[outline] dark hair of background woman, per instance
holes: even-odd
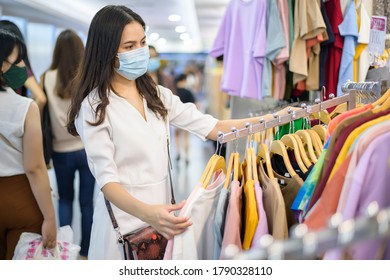
[[[8,62],[7,59],[11,54],[16,45],[17,49],[18,47],[18,56],[16,60],[13,64],[17,64],[25,57],[26,53],[26,47],[23,41],[12,32],[8,30],[2,29],[0,29],[0,65],[3,65],[3,62],[6,61]],[[8,85],[6,83],[3,77],[3,73],[0,68],[0,90],[5,91],[4,87]]]
[[[75,93],[72,96],[72,104],[69,112],[67,128],[69,133],[73,135],[78,135],[74,122],[80,110],[81,104],[84,99],[92,90],[96,88],[101,101],[97,106],[95,114],[97,121],[89,124],[95,126],[99,125],[104,121],[106,108],[109,103],[108,96],[110,90],[113,90],[110,85],[114,75],[114,71],[115,60],[120,43],[122,33],[125,26],[135,20],[145,29],[145,23],[140,16],[125,6],[118,6],[110,5],[101,9],[93,18],[90,26],[84,56],[75,79],[74,89]],[[146,73],[136,80],[136,86],[139,92],[146,100],[148,108],[164,119],[167,115],[167,110],[158,95],[156,85],[148,74]]]
[[[78,67],[82,58],[84,54],[84,46],[82,41],[78,35],[74,31],[70,30],[65,30],[58,35],[54,49],[52,63],[49,69],[53,70],[57,69],[57,76],[56,89],[57,95],[63,99],[67,99],[71,97],[71,82],[74,78],[77,72]]]

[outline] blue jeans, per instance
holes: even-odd
[[[80,183],[79,188],[79,201],[81,212],[81,234],[80,255],[87,257],[88,253],[93,215],[93,200],[95,180],[89,169],[87,161],[87,157],[84,149],[73,152],[66,152],[62,153],[54,152],[52,158],[57,182],[59,197],[59,218],[60,226],[72,225],[74,192],[74,186],[75,172],[79,171],[79,179]]]

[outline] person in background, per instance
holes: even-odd
[[[170,89],[174,94],[176,93],[176,89],[173,76],[164,72],[164,68],[162,64],[163,64],[155,47],[151,45],[149,45],[150,61],[149,59],[148,72],[149,74],[152,78],[155,83],[163,86]]]
[[[188,103],[184,104],[167,88],[156,84],[147,72],[150,55],[145,33],[146,24],[140,16],[124,5],[108,5],[98,11],[90,25],[85,51],[75,83],[68,123],[68,131],[74,135],[80,135],[85,147],[90,168],[95,177],[100,190],[96,201],[88,259],[123,259],[123,250],[118,241],[118,234],[111,222],[104,198],[112,205],[112,210],[123,235],[136,231],[150,225],[168,239],[184,232],[192,223],[188,217],[175,217],[172,212],[179,210],[184,206],[185,201],[172,205],[168,205],[169,192],[168,181],[168,152],[167,141],[170,125],[187,130],[204,140],[209,139],[217,140],[218,131],[229,132],[231,127],[243,127],[245,123],[258,123],[258,117],[236,120],[218,120],[211,116],[201,113],[194,104]],[[271,114],[263,118],[267,120],[272,118]]]
[[[56,222],[49,181],[46,165],[44,161],[39,110],[37,104],[31,99],[19,95],[8,85],[12,84],[18,88],[23,85],[27,77],[27,71],[23,59],[25,57],[26,49],[24,42],[12,32],[0,28],[0,63],[1,67],[0,84],[0,184],[0,259],[12,259],[17,244],[22,233],[29,232],[41,234],[44,247],[52,248],[56,247]]]
[[[59,200],[59,220],[60,226],[72,225],[73,213],[73,204],[75,193],[74,181],[76,172],[79,174],[79,201],[81,213],[81,242],[80,259],[87,259],[93,215],[93,200],[95,180],[89,169],[84,146],[79,137],[75,137],[69,134],[66,129],[67,115],[71,101],[71,84],[84,53],[84,46],[82,41],[78,35],[72,30],[65,30],[59,34],[55,46],[51,65],[41,78],[47,97],[53,134],[53,152],[52,159],[58,188]]]
[[[195,99],[193,94],[190,90],[186,89],[187,78],[187,74],[179,74],[175,79],[176,91],[176,95],[181,99],[179,100],[183,103],[195,103]],[[189,147],[189,132],[185,130],[180,129],[176,129],[175,132],[175,142],[177,151],[177,155],[176,160],[179,161],[181,157],[181,147],[180,143],[181,138],[184,138],[184,146],[185,162],[187,166],[189,163],[188,155]]]
[[[27,90],[29,90],[33,99],[34,99],[37,104],[39,108],[41,113],[46,103],[46,97],[44,93],[40,87],[37,81],[31,68],[30,62],[29,61],[28,54],[27,51],[24,55],[23,60],[27,68],[27,73],[28,77],[24,84],[17,88],[16,89],[14,84],[8,85],[16,91],[19,94],[23,96],[28,96]],[[0,20],[0,29],[4,29],[8,30],[16,35],[20,40],[24,42],[23,36],[20,30],[15,23],[8,20]],[[11,75],[15,69],[14,66],[9,70],[9,75]]]

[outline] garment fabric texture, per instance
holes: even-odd
[[[222,188],[219,196],[217,206],[215,210],[214,229],[214,231],[216,236],[214,252],[214,256],[213,259],[217,260],[220,258],[221,252],[222,243],[224,232],[226,215],[230,194],[230,183],[228,188]]]
[[[92,91],[84,100],[81,106],[80,112],[75,122],[77,130],[85,146],[90,169],[95,178],[100,189],[106,184],[112,182],[120,183],[124,189],[137,199],[149,204],[168,204],[170,191],[167,183],[168,167],[167,140],[169,133],[168,128],[170,124],[176,127],[187,130],[205,141],[206,137],[215,126],[218,120],[209,115],[203,114],[197,110],[194,104],[189,103],[183,104],[169,89],[158,86],[158,91],[161,99],[168,112],[167,121],[158,118],[148,107],[144,98],[144,108],[146,119],[128,102],[111,91],[108,94],[110,104],[106,107],[106,118],[100,126],[91,126],[87,122],[96,122],[94,110],[98,104],[97,90]],[[117,241],[117,235],[113,227],[105,205],[103,193],[99,192],[95,204],[92,231],[88,259],[123,259],[122,252],[122,246]],[[112,205],[113,210],[122,234],[130,233],[147,226],[146,223]]]
[[[237,251],[242,251],[242,231],[243,227],[242,222],[242,207],[243,205],[242,201],[243,193],[243,187],[241,186],[239,181],[232,181],[230,188],[231,188],[231,192],[230,196],[227,210],[225,223],[224,234],[222,242],[220,259],[226,259],[226,249],[230,246],[234,246]]]
[[[267,0],[248,1],[232,0],[228,4],[216,37],[209,53],[213,57],[218,57],[222,55],[224,60],[223,67],[224,71],[221,86],[222,90],[230,95],[255,99],[262,100],[263,96],[261,91],[262,87],[262,81],[264,58],[266,54],[266,22]]]
[[[222,171],[211,185],[209,185],[205,188],[199,188],[195,189],[195,193],[188,202],[186,201],[187,206],[180,212],[179,216],[190,217],[193,224],[182,233],[173,237],[173,243],[171,260],[210,260],[214,258],[214,249],[216,238],[213,226],[215,221],[215,211],[219,198],[220,193],[223,188],[226,177]],[[166,256],[170,253],[166,252]]]
[[[254,189],[255,185],[254,180],[247,180],[243,188],[244,190],[244,213],[243,217],[244,235],[242,243],[242,250],[249,250],[251,246],[253,238],[254,237],[259,220],[259,214],[257,210],[255,191]]]
[[[283,240],[288,238],[288,231],[286,213],[286,209],[282,193],[276,178],[270,179],[266,173],[264,169],[263,164],[258,164],[259,175],[259,179],[262,185],[263,191],[263,200],[264,208],[267,218],[267,222],[269,234],[276,240]]]
[[[263,191],[258,181],[255,181],[254,187],[255,193],[255,197],[257,205],[258,221],[258,222],[253,238],[251,245],[251,248],[255,248],[260,246],[260,241],[261,237],[269,233],[268,228],[267,217],[264,209],[263,200]]]

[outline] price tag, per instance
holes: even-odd
[[[379,56],[383,54],[385,49],[385,39],[386,31],[387,19],[386,17],[378,16],[372,16],[371,19],[370,33],[369,46],[369,52],[372,58],[371,63],[372,66],[374,62],[375,64],[375,59],[372,59]]]

